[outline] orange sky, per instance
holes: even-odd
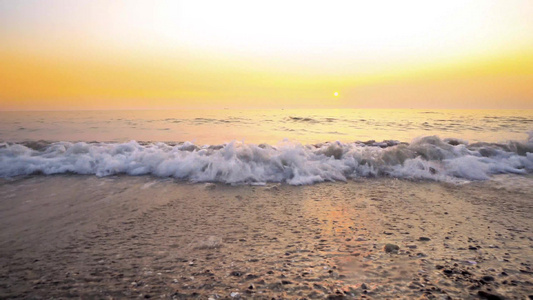
[[[285,108],[292,107],[415,108],[533,108],[533,23],[529,18],[533,13],[531,1],[453,1],[437,4],[420,1],[378,1],[374,2],[338,1],[316,3],[271,1],[260,4],[240,1],[35,1],[0,1],[0,110],[13,110],[208,108]],[[340,97],[332,96],[337,90]]]

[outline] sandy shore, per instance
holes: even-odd
[[[533,201],[532,178],[519,178],[527,184],[509,187],[496,181],[479,182],[462,185],[382,179],[372,179],[346,183],[327,183],[301,187],[282,185],[252,186],[233,186],[206,184],[190,184],[147,177],[114,177],[70,176],[42,176],[0,181],[0,298],[209,298],[254,298],[258,299],[285,298],[359,298],[382,299],[388,298],[473,299],[525,299],[533,297]],[[513,177],[502,177],[501,183],[509,182]]]

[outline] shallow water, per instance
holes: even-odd
[[[277,299],[324,299],[328,296],[345,295],[347,299],[358,299],[364,295],[366,299],[476,299],[479,291],[501,294],[503,299],[526,299],[531,293],[531,257],[533,194],[527,190],[502,188],[486,181],[458,185],[379,178],[358,180],[347,183],[327,183],[303,187],[274,184],[263,186],[231,186],[223,184],[190,184],[144,176],[115,176],[105,177],[61,175],[57,176],[31,176],[0,181],[0,279],[0,298],[148,298],[228,298],[237,291],[242,298]],[[386,252],[385,244],[398,245],[398,251]],[[502,175],[497,178],[513,181],[524,177]],[[494,280],[482,281],[488,274]]]

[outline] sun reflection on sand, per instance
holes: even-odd
[[[410,280],[408,274],[416,273],[418,266],[415,261],[401,257],[393,257],[383,251],[382,245],[387,243],[387,234],[383,234],[385,221],[377,219],[380,214],[374,197],[359,195],[356,191],[346,189],[342,186],[327,195],[317,195],[311,194],[301,195],[306,198],[302,204],[307,218],[313,218],[319,222],[320,234],[314,237],[320,241],[315,250],[332,260],[337,267],[337,271],[342,275],[342,281],[347,284],[346,288],[360,288],[363,283],[371,290],[377,286],[369,279],[378,277],[389,278],[390,282],[402,282]],[[352,194],[351,199],[346,199],[346,194]],[[329,247],[333,243],[335,247]],[[387,256],[391,256],[387,259],[383,259]]]

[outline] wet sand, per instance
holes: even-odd
[[[213,298],[253,298],[257,299],[286,298],[357,298],[380,299],[392,298],[467,299],[525,299],[533,297],[533,191],[530,184],[533,178],[520,178],[527,184],[511,187],[493,180],[460,185],[430,182],[415,182],[390,179],[372,179],[342,183],[327,183],[308,186],[269,185],[265,186],[230,186],[218,184],[190,184],[147,177],[68,176],[39,176],[0,181],[0,298]]]

